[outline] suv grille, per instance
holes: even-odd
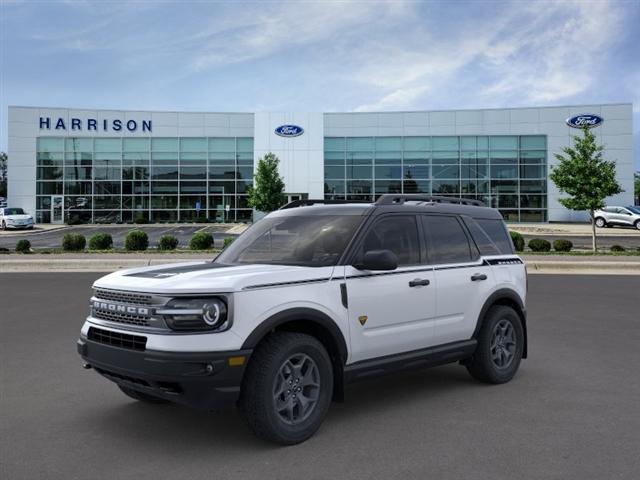
[[[110,311],[104,310],[94,309],[92,315],[93,317],[104,320],[126,324],[130,325],[143,326],[150,326],[149,317]]]
[[[100,329],[94,327],[90,327],[88,333],[88,339],[95,342],[127,349],[142,351],[146,350],[146,344],[147,338],[143,336],[132,335]]]
[[[145,305],[151,304],[152,295],[123,292],[110,290],[96,289],[94,296],[99,299],[123,303]]]

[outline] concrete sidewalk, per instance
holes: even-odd
[[[109,272],[121,269],[182,262],[212,260],[216,253],[207,254],[203,253],[178,253],[170,254],[148,253],[133,253],[131,254],[69,254],[47,255],[40,254],[24,255],[13,255],[0,256],[0,272],[40,272],[55,271],[78,272],[84,271]],[[623,274],[640,275],[640,256],[570,256],[553,255],[547,256],[535,255],[522,255],[530,274],[538,273],[597,274]]]

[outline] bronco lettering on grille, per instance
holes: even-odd
[[[149,315],[149,308],[129,306],[127,305],[115,304],[102,301],[94,300],[93,303],[93,307],[99,310],[104,310],[118,313],[129,314],[144,316]]]

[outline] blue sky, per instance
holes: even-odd
[[[640,1],[449,1],[429,2],[394,0],[382,1],[181,1],[0,0],[0,65],[1,77],[0,150],[6,150],[6,105],[32,105],[155,110],[238,111],[287,110],[322,111],[411,110],[633,102],[637,165],[640,169]]]

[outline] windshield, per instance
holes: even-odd
[[[636,214],[640,214],[640,206],[628,206],[627,209]]]
[[[290,265],[316,267],[336,265],[362,219],[360,215],[313,215],[305,216],[280,216],[262,219],[251,227],[216,258],[214,263],[233,264],[267,264]]]
[[[24,210],[21,208],[5,208],[4,211],[4,215],[22,215],[24,214]]]

